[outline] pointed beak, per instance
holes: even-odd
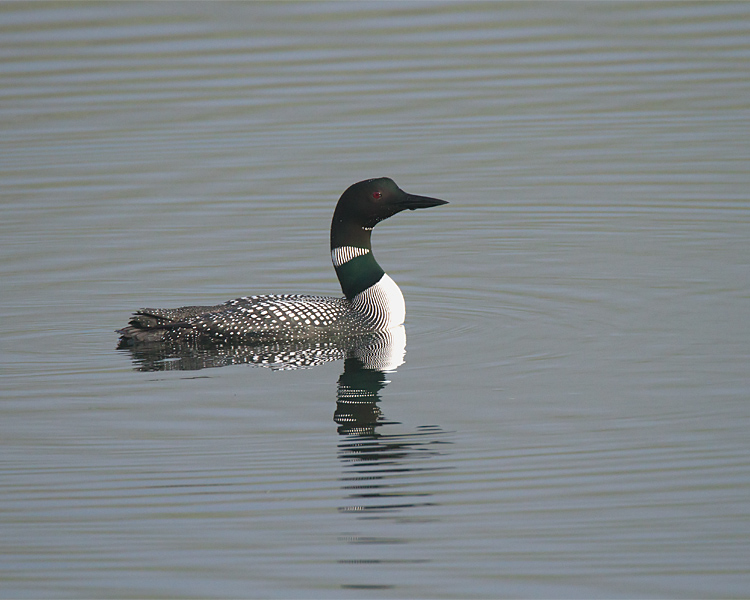
[[[441,205],[448,204],[447,201],[429,197],[410,194],[407,193],[404,200],[400,203],[404,209],[414,210],[424,208],[428,208]]]

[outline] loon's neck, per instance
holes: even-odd
[[[371,229],[351,222],[334,214],[331,231],[331,249],[332,261],[344,294],[356,309],[377,322],[381,328],[390,328],[403,324],[405,316],[405,305],[402,293],[396,283],[387,275],[374,258],[371,247]]]
[[[367,228],[340,215],[338,209],[334,215],[331,228],[331,245],[332,261],[345,297],[350,300],[379,281],[385,273],[373,256],[371,245],[371,228]]]

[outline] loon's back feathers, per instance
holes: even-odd
[[[128,327],[119,331],[123,336],[137,342],[176,341],[192,336],[220,343],[232,343],[281,339],[306,339],[332,335],[343,336],[360,334],[378,330],[377,323],[366,314],[359,314],[346,298],[288,294],[284,295],[264,295],[238,298],[216,306],[200,306],[171,309],[141,309],[132,318]]]
[[[399,288],[377,263],[372,255],[370,240],[372,226],[404,209],[425,208],[447,203],[441,200],[408,194],[399,189],[391,179],[382,178],[359,182],[346,190],[337,204],[331,227],[332,260],[345,297],[341,298],[295,294],[252,296],[239,298],[214,306],[190,306],[173,309],[141,309],[133,315],[128,326],[120,330],[122,345],[137,343],[200,341],[214,343],[237,343],[261,341],[309,339],[334,336],[348,336],[387,330],[402,324],[405,316],[404,300]]]

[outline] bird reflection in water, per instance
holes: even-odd
[[[307,340],[262,342],[242,344],[158,342],[134,343],[130,340],[121,339],[118,349],[130,353],[136,370],[149,371],[195,370],[241,364],[247,364],[275,370],[289,370],[310,368],[336,360],[344,360],[344,369],[338,381],[336,407],[334,418],[341,436],[352,436],[352,445],[342,449],[347,461],[357,458],[371,462],[387,457],[392,460],[421,446],[422,435],[442,433],[438,427],[420,427],[414,435],[420,440],[406,443],[401,435],[388,441],[375,430],[383,425],[396,424],[385,419],[379,406],[381,390],[389,383],[387,376],[403,364],[406,350],[406,328],[402,325],[389,330],[351,337],[331,337]]]
[[[441,443],[442,430],[436,426],[420,426],[415,432],[384,434],[377,429],[385,425],[400,425],[400,423],[385,419],[379,406],[381,390],[390,382],[386,377],[402,364],[405,351],[405,336],[402,325],[399,338],[392,337],[389,344],[380,345],[375,352],[348,357],[344,364],[344,370],[339,379],[337,390],[337,405],[333,420],[338,424],[338,433],[344,437],[339,444],[339,458],[348,470],[342,479],[346,482],[345,489],[350,490],[349,498],[358,502],[355,506],[341,507],[342,511],[359,512],[371,515],[377,512],[390,512],[409,507],[429,504],[424,502],[393,503],[392,499],[427,495],[410,492],[396,492],[387,480],[393,476],[423,471],[425,467],[412,464],[415,460],[438,456],[437,444]]]
[[[437,472],[449,469],[442,459],[446,432],[434,425],[419,426],[413,431],[399,432],[400,423],[386,419],[380,407],[380,392],[390,383],[388,377],[404,362],[406,341],[404,325],[391,330],[349,338],[296,342],[277,342],[253,345],[186,346],[173,344],[123,345],[122,349],[130,352],[136,369],[145,371],[190,370],[241,364],[249,364],[275,370],[310,368],[335,360],[343,360],[344,368],[338,380],[334,418],[339,436],[338,457],[344,471],[340,479],[344,496],[338,512],[352,516],[360,523],[374,519],[396,519],[399,524],[399,536],[382,536],[379,531],[360,530],[350,524],[338,540],[352,549],[340,564],[419,563],[428,560],[414,556],[410,544],[415,534],[407,525],[435,521],[435,502],[431,499],[435,485],[440,485]],[[385,589],[393,587],[375,577],[375,583],[356,580],[369,577],[363,572],[346,570],[346,578],[356,578],[341,585],[345,589]]]
[[[430,561],[413,542],[424,537],[423,524],[439,520],[439,503],[434,501],[434,488],[442,486],[438,472],[450,469],[442,459],[446,433],[438,426],[421,426],[412,431],[401,432],[400,423],[385,419],[380,408],[380,392],[389,382],[388,377],[403,361],[405,346],[398,348],[391,344],[380,348],[379,352],[365,356],[361,354],[347,358],[337,386],[337,406],[334,416],[341,438],[338,445],[338,457],[342,464],[341,484],[344,497],[338,512],[348,516],[345,532],[337,538],[344,547],[345,557],[337,561],[343,567],[340,587],[345,590],[357,590],[371,593],[375,590],[392,590],[399,587],[386,577],[393,565],[409,566]],[[392,521],[398,525],[384,532],[383,521]]]
[[[381,391],[389,382],[387,375],[394,372],[403,363],[406,350],[406,328],[402,325],[391,330],[349,337],[328,337],[320,339],[288,341],[275,341],[241,344],[161,342],[134,343],[123,338],[118,345],[118,350],[129,352],[136,370],[149,372],[160,371],[185,371],[245,364],[276,370],[289,370],[310,368],[336,360],[344,360],[344,369],[338,381],[337,392],[337,405],[333,420],[339,425],[338,432],[343,435],[374,436],[377,427],[394,423],[386,421],[379,406]]]
[[[361,370],[393,371],[403,363],[406,343],[405,329],[402,325],[390,330],[355,336],[334,336],[297,340],[282,340],[250,342],[240,344],[207,342],[134,342],[125,338],[119,339],[118,350],[130,352],[136,371],[169,371],[196,370],[234,365],[245,364],[276,370],[288,370],[312,368],[334,360],[355,359],[349,366],[353,369],[358,365]]]
[[[402,325],[390,330],[355,336],[288,341],[274,341],[242,344],[161,342],[134,343],[130,340],[121,339],[118,349],[130,353],[136,370],[149,372],[195,370],[242,364],[247,364],[275,370],[289,370],[310,368],[336,360],[344,360],[344,369],[338,381],[336,408],[333,419],[338,425],[338,433],[344,436],[355,436],[359,442],[381,440],[374,446],[363,447],[357,443],[346,451],[369,461],[376,460],[386,450],[391,459],[396,458],[396,449],[413,448],[414,444],[393,440],[386,445],[384,440],[375,430],[382,425],[396,424],[385,419],[379,406],[381,390],[390,382],[386,377],[403,364],[406,350],[406,328]],[[423,436],[429,432],[438,433],[440,428],[421,427],[416,435]]]

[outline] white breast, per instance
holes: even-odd
[[[352,300],[352,304],[355,309],[365,314],[374,321],[376,330],[387,330],[403,324],[405,319],[405,302],[401,291],[397,284],[385,273],[379,281],[359,294]]]

